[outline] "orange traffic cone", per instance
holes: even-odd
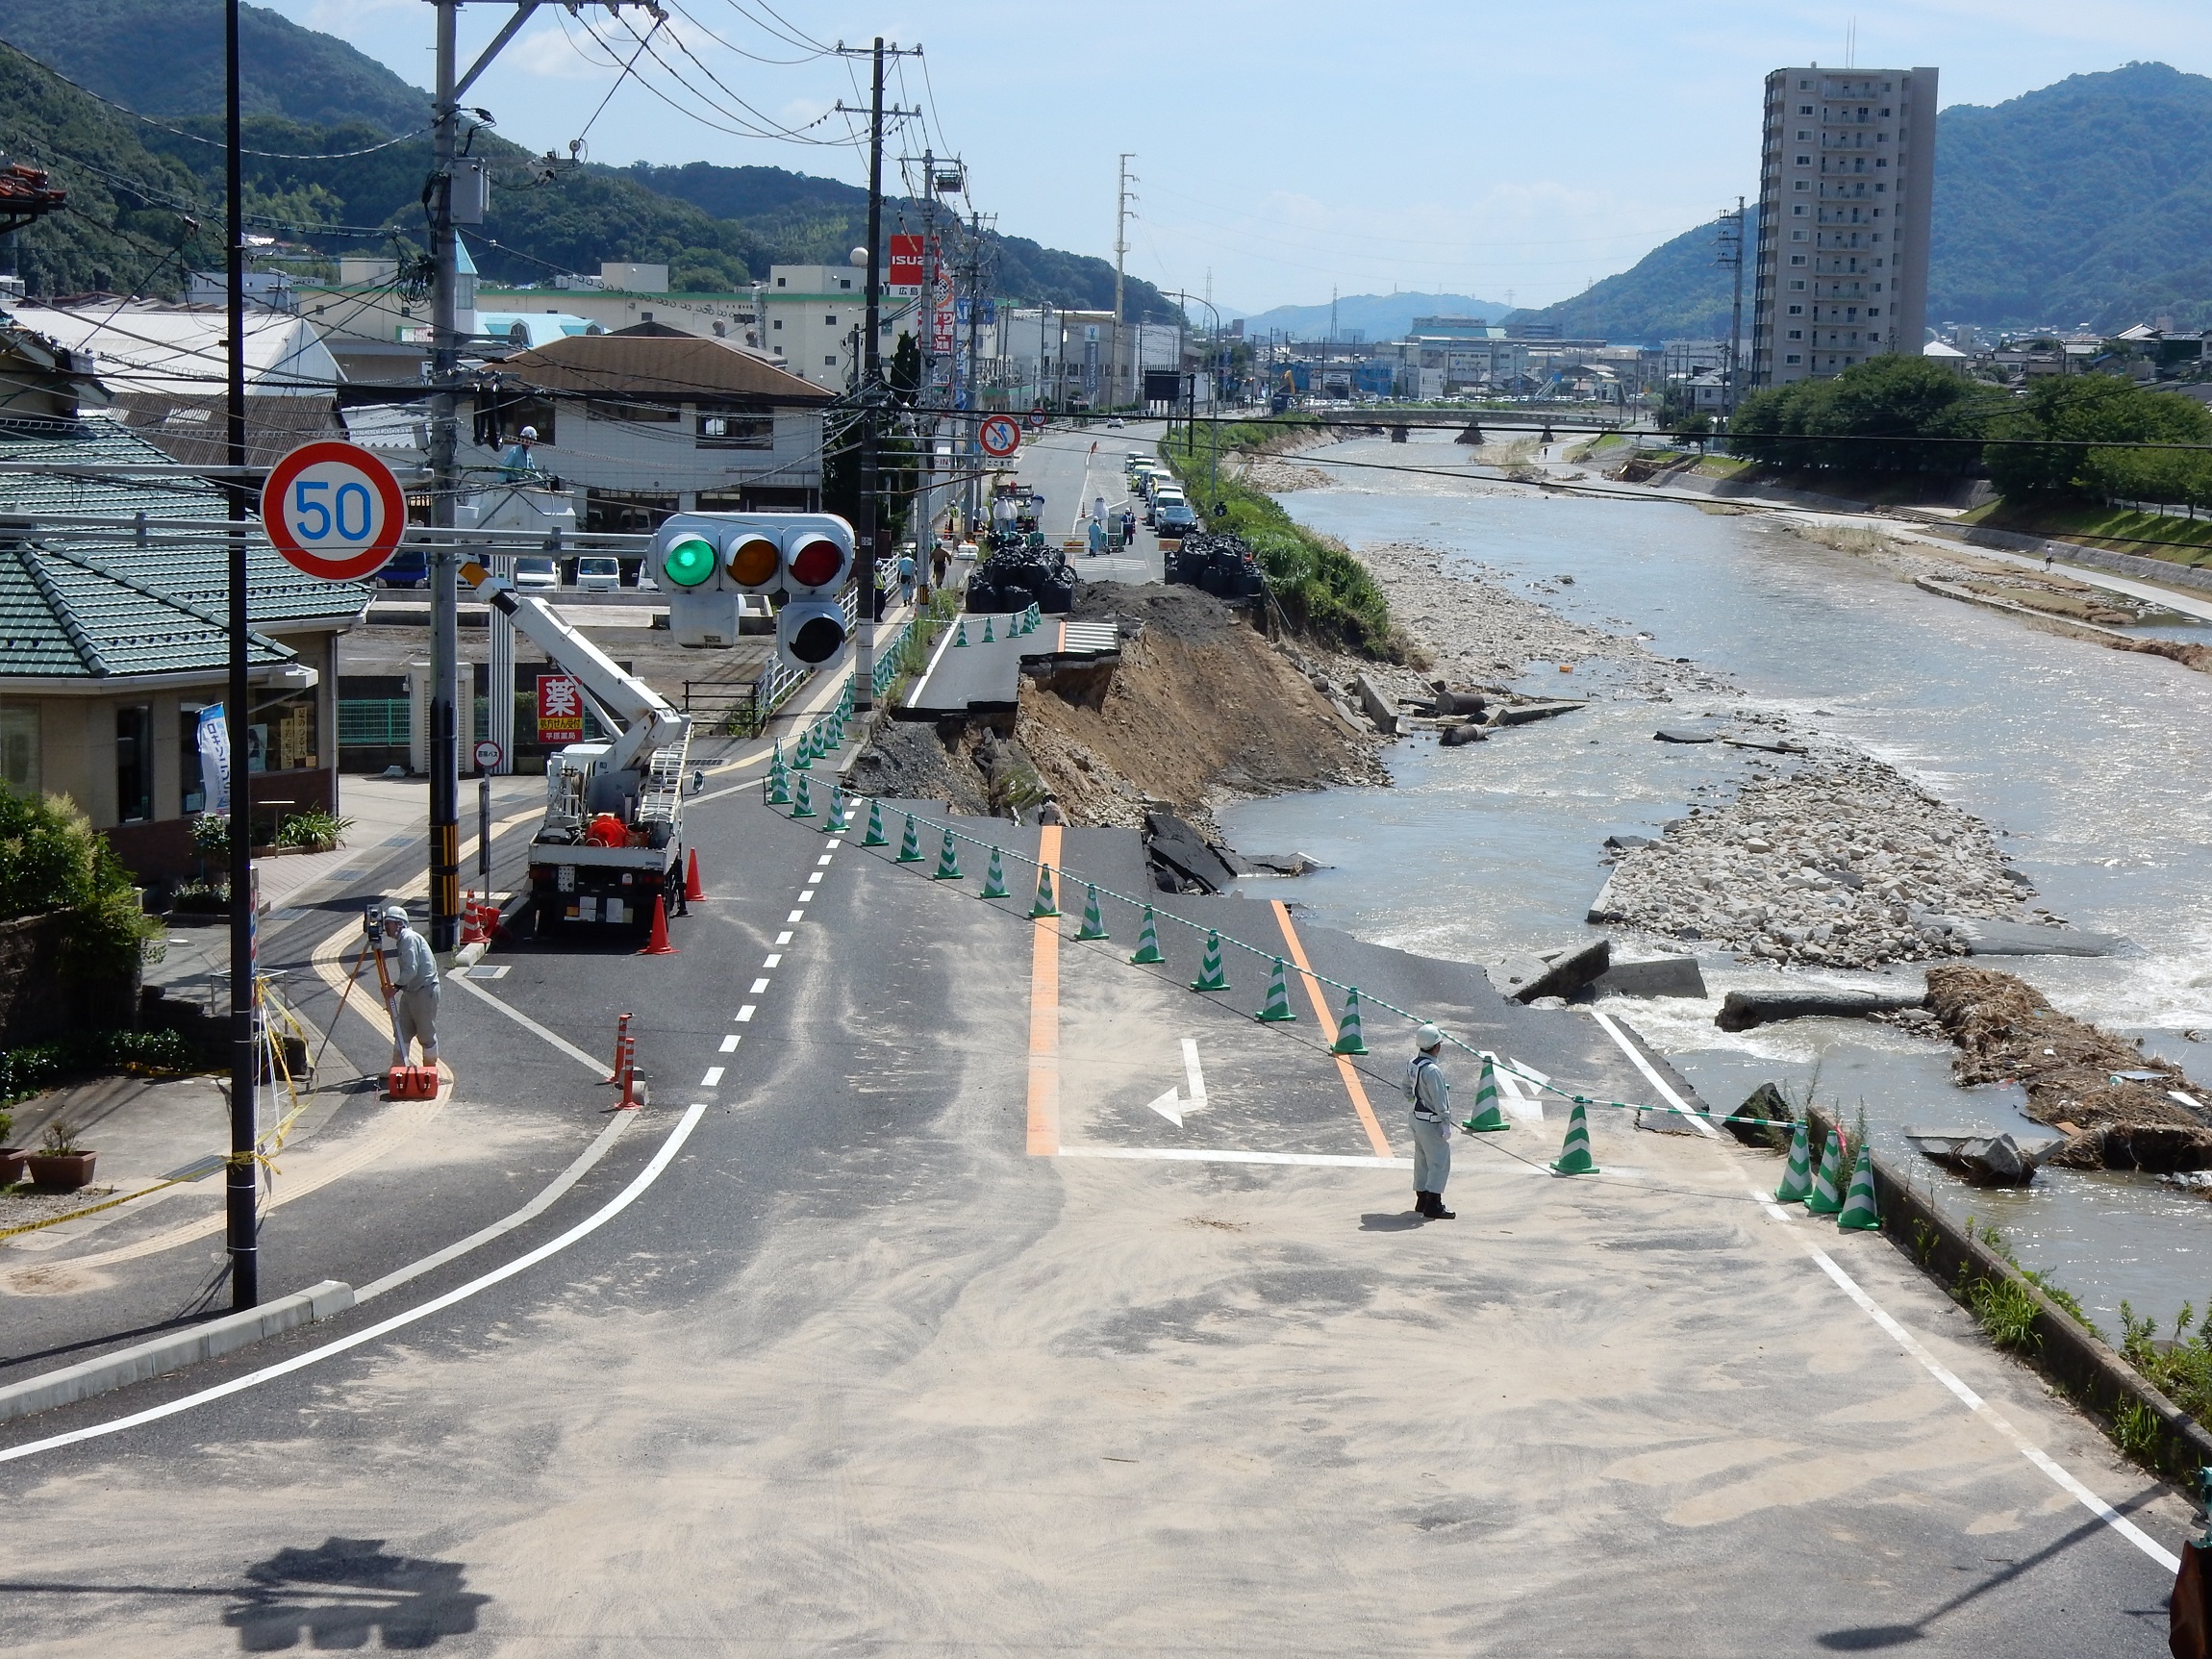
[[[656,893],[650,939],[640,954],[678,954],[677,948],[670,943],[667,929],[666,897]]]
[[[696,850],[694,846],[688,851],[687,870],[685,888],[685,897],[687,902],[705,900]]]

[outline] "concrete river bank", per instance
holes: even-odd
[[[1337,484],[1282,497],[1295,516],[1351,544],[1420,543],[1445,554],[1447,571],[1489,581],[1710,676],[1654,703],[1647,674],[1599,662],[1578,662],[1572,685],[1599,700],[1581,712],[1454,750],[1416,735],[1387,752],[1395,789],[1329,791],[1232,806],[1219,818],[1237,844],[1307,852],[1328,867],[1295,886],[1318,918],[1381,942],[1480,963],[1589,936],[1583,915],[1607,872],[1602,842],[1609,834],[1653,835],[1694,804],[1723,802],[1774,759],[1741,749],[1654,742],[1653,732],[1708,717],[1782,716],[1795,731],[1845,740],[1992,825],[2001,854],[2035,884],[2033,903],[2083,929],[2124,934],[2136,947],[2115,957],[2000,959],[2070,1013],[2134,1036],[2203,1079],[2212,1074],[2212,919],[2203,899],[2212,835],[2212,676],[2038,631],[2010,618],[1930,595],[1759,515],[1718,515],[1665,502],[1563,499],[1489,481],[1347,469]],[[2017,1090],[1953,1086],[1948,1043],[1858,1021],[1813,1020],[1723,1034],[1712,1018],[1727,989],[1778,984],[1779,970],[1704,946],[1613,929],[1618,946],[1699,950],[1711,997],[1630,1003],[1636,1025],[1722,1108],[1767,1079],[1867,1117],[1900,1166],[1918,1162],[1898,1132],[1905,1123],[2050,1132],[2019,1117]],[[2165,1316],[2212,1291],[2212,1204],[2144,1174],[2048,1169],[2024,1192],[1979,1193],[1933,1175],[1949,1207],[1996,1222],[2025,1265],[2050,1270],[2114,1334],[2121,1300]],[[1355,442],[1310,456],[1455,469],[1463,450]],[[1875,973],[1792,968],[1794,980],[1854,987],[1918,982],[1920,968]],[[1564,678],[1550,660],[1529,664],[1520,687],[1557,695]]]

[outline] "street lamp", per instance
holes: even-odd
[[[1208,502],[1212,505],[1218,487],[1218,455],[1219,449],[1218,417],[1209,416],[1213,423],[1209,453],[1209,472]],[[1209,299],[1192,295],[1181,290],[1165,290],[1169,297],[1175,297],[1186,304],[1194,303],[1203,305],[1212,315],[1213,338],[1218,348],[1220,331],[1219,312]],[[1190,429],[1191,441],[1194,446],[1195,417],[1194,389]],[[1181,372],[1181,343],[1179,331],[1177,371]]]

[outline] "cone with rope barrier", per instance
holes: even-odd
[[[984,887],[981,893],[983,898],[1005,898],[1011,896],[1004,881],[1001,849],[994,845],[990,849],[991,854]]]
[[[1223,970],[1220,949],[1220,937],[1218,930],[1209,930],[1198,978],[1191,983],[1190,989],[1196,992],[1224,992],[1230,989]]]
[[[1096,884],[1087,884],[1084,915],[1076,937],[1078,941],[1105,940],[1109,935],[1103,923]]]
[[[993,621],[992,616],[986,615],[982,642],[987,643],[994,642]]]
[[[811,797],[811,775],[803,773],[798,778],[795,801],[791,815],[793,819],[811,818],[817,816]]]
[[[957,622],[955,637],[953,642],[953,648],[967,647],[969,642],[968,639],[964,616]]]
[[[1560,1158],[1548,1167],[1562,1176],[1600,1172],[1593,1158],[1584,1102],[1578,1098],[1573,1101]]]
[[[1041,863],[1039,867],[1039,881],[1031,914],[1031,919],[1057,917],[1061,913],[1057,906],[1051,866]]]
[[[1504,1132],[1512,1127],[1503,1113],[1494,1061],[1488,1054],[1484,1054],[1478,1078],[1473,1115],[1460,1126],[1469,1133]]]
[[[792,769],[802,771],[810,769],[813,764],[812,743],[812,728],[802,732],[794,747],[791,765]]]
[[[1258,1021],[1269,1023],[1294,1021],[1297,1017],[1289,1004],[1286,965],[1284,959],[1278,956],[1273,959],[1268,993],[1263,1007],[1254,1017]]]
[[[883,831],[880,801],[871,797],[866,834],[862,843],[863,847],[876,847],[890,844]]]
[[[931,879],[941,881],[965,879],[959,867],[954,834],[950,828],[946,828],[943,835],[938,867]]]
[[[840,786],[833,786],[830,814],[822,828],[826,834],[842,834],[850,829],[849,806]]]
[[[923,856],[919,849],[916,815],[908,813],[905,818],[905,827],[902,841],[894,861],[898,863],[915,863],[923,862]]]
[[[1879,1230],[1880,1222],[1869,1144],[1862,1144],[1853,1168],[1848,1193],[1837,1223],[1843,1230]]]
[[[1144,905],[1143,913],[1138,949],[1129,960],[1135,965],[1155,965],[1166,961],[1158,943],[1153,906]]]
[[[1842,1174],[1842,1145],[1840,1134],[1830,1129],[1811,1191],[1803,1202],[1808,1213],[1826,1216],[1839,1214],[1843,1208],[1843,1198],[1839,1184]]]
[[[1363,1040],[1359,991],[1355,986],[1347,989],[1343,1015],[1339,1022],[1339,1034],[1331,1048],[1333,1053],[1345,1056],[1364,1055],[1370,1052]]]
[[[767,804],[775,806],[787,806],[792,803],[789,776],[781,754],[779,745],[771,760],[771,765],[767,779]]]
[[[1774,1201],[1784,1204],[1800,1203],[1810,1194],[1812,1183],[1807,1125],[1801,1121],[1795,1125],[1784,1178],[1773,1194]]]

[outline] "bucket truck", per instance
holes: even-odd
[[[621,668],[540,599],[520,592],[507,580],[469,561],[461,571],[482,599],[506,616],[578,685],[584,702],[614,742],[570,743],[547,758],[545,818],[531,842],[529,876],[540,936],[567,922],[649,925],[656,896],[665,897],[670,915],[684,911],[684,841],[681,799],[691,722],[647,684]]]

